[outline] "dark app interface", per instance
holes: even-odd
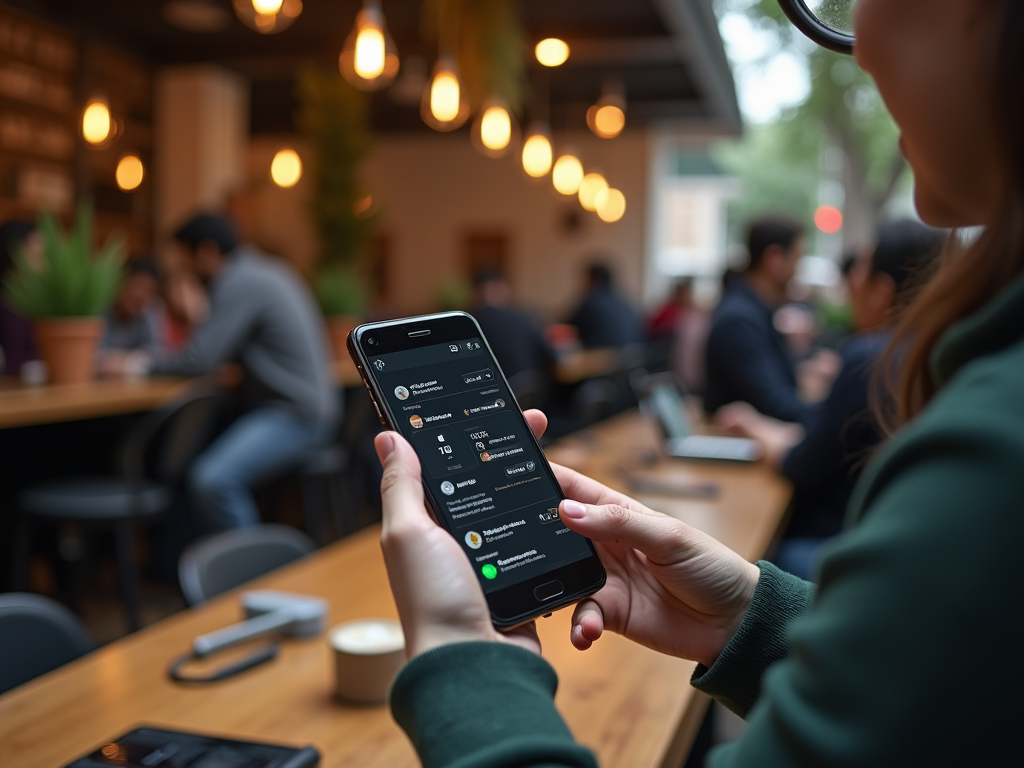
[[[564,527],[556,510],[562,494],[541,467],[543,460],[527,433],[528,429],[504,383],[498,378],[496,365],[479,337],[370,357],[369,362],[401,432],[412,443],[420,459],[426,481],[448,525],[474,566],[486,592],[498,590],[592,555],[585,539]]]

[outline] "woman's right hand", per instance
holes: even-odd
[[[560,505],[561,518],[568,528],[593,540],[609,577],[601,591],[577,604],[572,620],[571,641],[579,650],[587,650],[606,629],[658,651],[711,666],[739,626],[749,605],[760,575],[759,569],[713,538],[673,518],[654,511],[636,501],[572,470],[553,464],[558,481],[569,499]]]

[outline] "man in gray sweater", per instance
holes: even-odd
[[[205,513],[220,528],[252,526],[260,522],[250,489],[255,482],[288,469],[305,450],[329,442],[338,421],[340,401],[330,370],[330,355],[323,324],[307,287],[285,263],[265,257],[237,243],[233,226],[225,217],[200,213],[181,227],[174,236],[188,254],[187,263],[209,291],[209,315],[182,351],[156,357],[151,370],[157,374],[196,376],[211,374],[226,362],[238,363],[244,374],[238,393],[247,410],[198,457],[191,470],[190,484]]]

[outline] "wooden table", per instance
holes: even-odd
[[[7,428],[110,416],[150,410],[174,398],[187,387],[187,379],[155,377],[135,380],[100,380],[78,385],[46,386],[28,386],[9,379],[0,384],[0,428]]]
[[[559,384],[576,384],[592,377],[609,375],[615,372],[620,364],[620,350],[613,348],[599,348],[597,349],[579,350],[563,354],[559,358],[554,371],[554,377]]]
[[[102,417],[147,411],[163,405],[181,393],[189,381],[181,378],[154,377],[134,380],[115,379],[99,380],[77,385],[53,386],[30,386],[10,378],[0,379],[0,429]],[[361,386],[361,380],[352,362],[346,359],[332,363],[332,373],[337,383],[343,387]]]
[[[322,752],[324,767],[397,768],[416,765],[415,754],[385,707],[351,707],[331,698],[332,663],[326,640],[287,641],[277,661],[230,680],[204,687],[178,687],[165,678],[167,662],[187,649],[194,636],[239,620],[238,594],[230,593],[199,608],[183,612],[0,697],[0,765],[4,768],[56,768],[140,723],[239,737],[297,744],[312,743]],[[609,633],[587,653],[574,650],[568,640],[570,610],[539,622],[545,657],[556,667],[561,681],[556,703],[579,740],[595,750],[603,766],[677,766],[688,749],[708,701],[687,684],[694,664],[655,653]],[[644,498],[645,502],[714,534],[751,560],[763,554],[779,526],[789,494],[788,486],[763,468],[662,462],[649,471],[680,474],[721,485],[721,494],[715,499]],[[377,530],[371,528],[252,584],[324,597],[330,601],[330,625],[360,617],[396,616],[377,542]],[[654,446],[654,432],[632,413],[554,445],[551,457],[615,483],[620,467],[631,466]]]

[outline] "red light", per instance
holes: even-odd
[[[814,219],[816,226],[823,232],[827,234],[833,234],[839,231],[843,225],[843,216],[841,211],[837,208],[833,206],[820,206],[816,211]]]

